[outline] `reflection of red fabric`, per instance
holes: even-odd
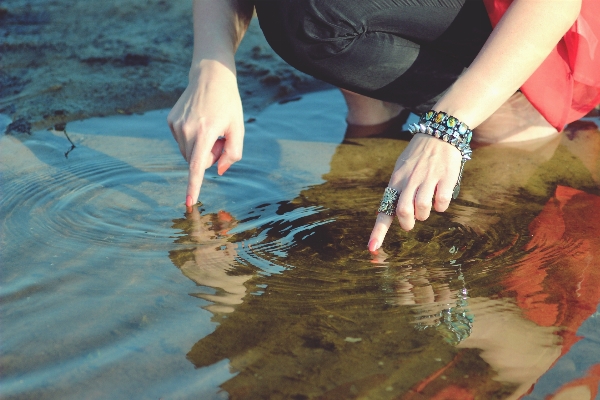
[[[518,263],[516,268],[504,282],[506,289],[516,294],[517,303],[526,317],[541,326],[554,326],[562,328],[560,333],[563,338],[562,354],[567,353],[573,344],[579,340],[576,333],[581,324],[595,312],[600,300],[600,219],[597,215],[600,208],[600,197],[559,185],[553,198],[549,200],[541,213],[529,226],[532,238],[525,249],[532,251]]]
[[[594,313],[600,300],[600,218],[595,217],[600,207],[600,197],[559,185],[554,198],[550,199],[538,217],[530,224],[531,240],[525,249],[531,251],[517,266],[505,283],[508,290],[516,292],[518,303],[528,318],[542,326],[564,326],[578,328],[584,320]]]
[[[551,400],[555,398],[556,395],[558,395],[567,390],[576,387],[585,386],[589,389],[591,396],[588,398],[593,399],[597,399],[600,381],[600,364],[596,364],[589,369],[587,374],[583,377],[570,382],[564,385],[553,395],[547,398],[547,400]]]
[[[560,334],[563,338],[561,356],[567,353],[579,339],[576,334],[582,323],[594,313],[600,301],[600,220],[597,216],[600,209],[600,197],[567,187],[558,186],[554,197],[549,200],[541,212],[528,226],[532,238],[525,248],[530,252],[516,264],[515,268],[503,282],[505,289],[515,294],[517,303],[527,318],[541,326],[553,326],[561,328]],[[438,379],[448,369],[454,366],[460,358],[460,352],[452,361],[416,385],[402,400],[431,398],[440,400],[451,399],[461,400],[474,398],[475,389],[469,390],[453,385],[445,387],[433,396],[427,397],[423,394],[430,384]],[[600,366],[596,365],[590,369],[586,377],[575,380],[564,385],[556,394],[571,387],[585,385],[589,387],[594,397],[597,393],[597,387],[600,380]]]
[[[540,113],[558,130],[562,130],[567,123],[577,120],[584,116],[596,105],[600,102],[600,0],[583,0],[579,18],[540,66],[521,88],[522,92]],[[493,26],[497,24],[513,0],[484,0],[487,11]]]
[[[431,400],[473,400],[474,396],[469,390],[455,385],[451,385],[446,387],[441,391],[436,394],[435,396],[431,397]]]

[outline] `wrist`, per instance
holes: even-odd
[[[431,110],[422,114],[418,123],[411,124],[408,131],[414,135],[426,135],[444,142],[456,148],[460,153],[463,160],[469,160],[472,152],[470,145],[473,133],[466,124],[462,122],[455,117],[445,112],[438,112]]]
[[[192,62],[188,76],[190,82],[198,81],[201,77],[204,78],[217,80],[226,79],[232,79],[236,80],[236,74],[235,63],[232,56],[230,60],[204,59]]]

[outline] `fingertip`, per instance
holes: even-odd
[[[370,252],[374,252],[374,253],[379,249],[381,245],[377,239],[374,238],[370,240],[368,244],[368,248]]]
[[[382,245],[387,232],[394,218],[390,216],[383,213],[378,213],[377,219],[374,227],[372,231],[368,245],[368,249],[372,252],[376,251],[380,249]]]
[[[217,173],[221,176],[227,171],[232,164],[230,162],[226,161],[223,159],[221,159],[218,164]]]
[[[200,191],[204,176],[204,171],[201,167],[203,160],[198,160],[194,159],[190,164],[188,179],[188,184],[186,194],[186,205],[189,201],[192,205],[197,204]]]
[[[444,212],[448,209],[449,205],[450,204],[443,204],[436,202],[434,206],[435,211],[438,212]]]
[[[189,182],[187,190],[186,200],[185,204],[186,208],[190,209],[198,202],[199,192],[199,187],[195,186],[192,182]]]
[[[415,218],[413,217],[412,219],[410,218],[407,219],[405,218],[402,219],[398,218],[401,228],[405,231],[408,232],[414,228],[415,224]]]

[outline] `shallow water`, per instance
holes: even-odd
[[[543,399],[552,394],[590,399],[600,376],[600,189],[600,134],[592,121],[584,122],[560,137],[515,148],[495,146],[475,149],[473,161],[467,164],[461,195],[446,213],[435,214],[408,234],[395,227],[377,256],[365,250],[376,207],[395,160],[407,142],[388,138],[344,140],[343,101],[336,91],[306,95],[300,100],[271,106],[247,124],[244,159],[221,178],[209,169],[201,195],[203,204],[186,215],[183,201],[188,171],[165,125],[166,111],[69,123],[66,130],[77,147],[64,157],[71,146],[62,132],[37,132],[30,137],[0,137],[2,282],[2,395],[8,398],[48,398],[415,399],[496,399],[513,398]]]

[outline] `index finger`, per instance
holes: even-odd
[[[394,217],[383,213],[379,213],[376,220],[375,225],[373,229],[369,240],[368,247],[369,251],[374,252],[380,248],[387,233],[394,219]]]
[[[205,151],[199,150],[199,146],[196,144],[192,153],[189,164],[188,183],[186,194],[186,206],[190,208],[193,204],[197,203],[205,171],[206,161],[208,156]]]

